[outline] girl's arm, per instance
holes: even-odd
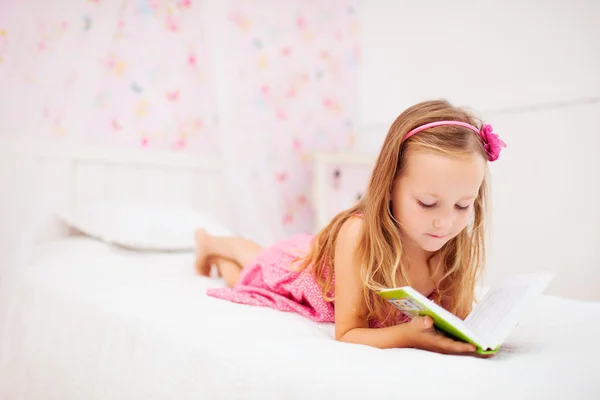
[[[334,265],[335,273],[335,336],[337,341],[367,345],[379,348],[415,347],[445,353],[459,353],[472,352],[476,349],[472,345],[452,340],[437,333],[433,327],[433,321],[429,318],[414,318],[411,322],[383,328],[368,328],[367,309],[363,298],[362,283],[360,276],[360,263],[356,260],[354,253],[359,241],[363,222],[361,218],[352,217],[344,223],[339,232],[336,242]]]
[[[335,269],[335,330],[336,340],[344,342],[363,344],[381,348],[410,347],[410,335],[405,324],[396,326],[376,329],[369,329],[366,317],[367,312],[366,305],[363,298],[362,283],[360,276],[360,265],[355,259],[354,253],[359,241],[363,220],[358,217],[352,217],[341,226],[336,242],[334,263]]]

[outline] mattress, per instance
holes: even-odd
[[[333,325],[315,323],[295,314],[231,303],[206,296],[206,288],[223,286],[222,280],[195,276],[192,254],[137,252],[113,247],[88,238],[72,237],[47,244],[28,267],[3,277],[0,298],[0,399],[241,399],[374,398],[431,399],[436,396],[453,399],[561,398],[600,399],[600,374],[596,366],[600,351],[595,342],[600,335],[600,304],[542,295],[522,321],[499,354],[491,359],[441,355],[413,349],[381,350],[364,346],[335,342]]]

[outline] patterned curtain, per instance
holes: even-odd
[[[213,63],[219,113],[219,137],[229,178],[235,189],[231,196],[236,200],[237,220],[242,231],[253,232],[265,243],[296,232],[312,232],[313,214],[310,202],[311,174],[311,154],[316,151],[346,150],[353,146],[357,112],[357,79],[359,59],[357,1],[335,0],[324,2],[297,0],[283,2],[266,0],[251,1],[229,0],[221,2],[207,2],[208,29],[211,59]]]
[[[78,1],[67,7],[54,7],[42,0],[15,0],[3,3],[0,9],[0,74],[15,90],[10,92],[18,100],[1,120],[3,124],[8,120],[11,129],[2,130],[12,134],[29,134],[35,138],[67,141],[77,137],[86,144],[180,150],[208,153],[214,152],[214,109],[203,34],[197,22],[201,16],[201,8],[190,1],[112,0]]]
[[[0,135],[15,135],[59,142],[79,142],[93,145],[148,148],[223,156],[235,225],[240,232],[257,232],[254,237],[265,243],[292,233],[312,231],[312,211],[310,202],[311,154],[316,151],[349,149],[353,144],[357,113],[358,21],[358,0],[311,1],[307,0],[202,0],[76,0],[68,7],[55,7],[43,0],[7,0],[0,3],[0,84],[6,97],[0,110]]]

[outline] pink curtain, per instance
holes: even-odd
[[[311,174],[311,154],[315,151],[345,150],[352,147],[356,123],[357,71],[359,59],[357,1],[335,0],[324,2],[299,0],[287,1],[258,0],[254,1],[230,0],[221,2],[206,2],[206,22],[210,55],[214,73],[213,77],[218,89],[215,96],[219,113],[219,137],[231,187],[240,230],[255,233],[255,237],[266,243],[296,232],[311,232],[313,228],[313,213],[310,202]]]
[[[358,0],[311,1],[307,0],[258,0],[249,2],[240,0],[93,0],[74,2],[68,7],[56,7],[43,0],[8,0],[0,3],[0,86],[7,100],[0,109],[0,135],[24,136],[33,139],[121,147],[138,147],[223,156],[236,230],[266,243],[292,233],[312,231],[313,216],[310,202],[311,154],[319,150],[343,150],[352,147],[356,124],[357,72],[359,58],[358,35]]]
[[[78,1],[66,7],[56,7],[43,0],[10,0],[0,5],[0,79],[12,87],[11,96],[15,101],[2,117],[1,124],[10,124],[5,133],[31,136],[35,138],[68,141],[76,137],[88,144],[211,152],[215,152],[214,109],[203,31],[197,22],[203,14],[200,6],[189,1],[116,0]]]

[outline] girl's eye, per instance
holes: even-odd
[[[424,208],[432,208],[437,204],[435,203],[429,204],[421,202],[422,201],[418,201],[419,205]]]
[[[418,204],[422,207],[426,209],[430,209],[435,207],[438,204],[436,203],[430,203],[430,204],[422,202],[423,201],[418,201]],[[456,203],[455,208],[460,211],[465,211],[469,209],[471,205],[463,206],[457,205]]]

